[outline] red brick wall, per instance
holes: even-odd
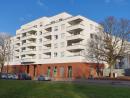
[[[9,73],[19,73],[26,72],[27,74],[27,68],[29,68],[28,71],[29,71],[28,73],[32,78],[36,76],[43,75],[47,75],[47,72],[49,66],[51,70],[50,71],[50,76],[52,77],[56,80],[64,79],[68,79],[68,66],[72,66],[72,79],[84,78],[88,78],[90,75],[91,73],[95,78],[96,76],[96,68],[97,64],[81,63],[59,63],[55,64],[51,64],[35,65],[18,65],[5,67],[4,69],[8,70]],[[53,72],[54,67],[57,67],[57,74],[54,78]],[[61,77],[60,70],[61,67],[65,68],[64,69],[64,73],[63,77]],[[97,66],[103,67],[103,65],[99,65]],[[90,70],[90,65],[91,66],[94,66],[92,67],[91,68]],[[91,70],[92,72],[89,71]],[[34,70],[35,67],[35,71]],[[35,74],[33,73],[35,72]]]

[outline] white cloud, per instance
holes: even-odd
[[[42,0],[37,0],[37,4],[40,6],[43,6],[44,4]]]

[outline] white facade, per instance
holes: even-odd
[[[44,17],[31,22],[22,26],[21,27],[18,31],[17,29],[16,35],[11,39],[12,41],[11,45],[12,47],[12,55],[10,61],[10,65],[32,64],[41,64],[60,63],[79,62],[89,62],[84,55],[86,50],[87,42],[90,38],[90,34],[95,33],[99,33],[102,28],[99,24],[84,17],[79,15],[77,16],[73,16],[67,13],[62,13],[52,17]]]

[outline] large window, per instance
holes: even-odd
[[[48,67],[47,74],[48,77],[50,77],[50,67]]]
[[[39,43],[42,43],[42,38],[40,38],[39,41]]]
[[[58,43],[55,43],[54,46],[54,48],[58,48]]]
[[[58,39],[58,35],[54,35],[54,38],[55,40]]]
[[[58,53],[56,52],[54,52],[54,57],[57,57],[58,55]]]
[[[63,52],[65,51],[61,52],[61,57],[64,57],[65,53]]]
[[[54,29],[54,31],[58,31],[58,26],[55,26]]]
[[[42,35],[42,31],[38,32],[41,34],[38,35]]]
[[[65,42],[61,42],[60,45],[61,43],[61,48],[65,47]]]
[[[63,78],[64,78],[64,67],[60,67],[60,77]]]
[[[68,78],[72,78],[72,66],[68,66]]]
[[[65,24],[62,24],[61,26],[61,30],[64,30],[65,28]]]
[[[61,38],[64,38],[65,37],[65,33],[61,33]]]
[[[54,67],[53,72],[54,77],[58,76],[57,75],[57,67]]]

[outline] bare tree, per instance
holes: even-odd
[[[11,52],[10,47],[10,38],[11,36],[7,33],[0,33],[0,68],[2,73],[3,69],[5,62],[7,62],[5,63],[9,62],[10,54],[10,50]]]
[[[130,28],[130,20],[124,19],[118,19],[118,20],[113,17],[109,17],[105,19],[101,24],[101,25],[103,28],[103,30],[97,33],[93,34],[93,35],[89,42],[89,50],[88,48],[89,53],[89,57],[99,63],[100,62],[102,62],[108,64],[110,69],[110,76],[112,76],[112,70],[117,62],[119,60],[124,57],[126,51],[126,47],[129,39],[127,38],[129,38]]]

